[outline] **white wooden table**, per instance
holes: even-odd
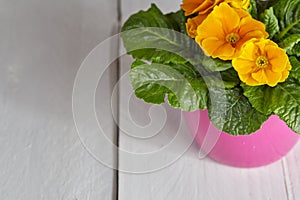
[[[167,150],[159,154],[154,154],[169,143],[177,132],[185,134],[178,136],[181,142],[176,145],[185,147],[188,142],[188,131],[184,124],[179,125],[182,121],[180,112],[165,105],[152,107],[135,98],[129,84],[128,72],[131,58],[125,55],[119,59],[119,73],[117,69],[118,63],[113,63],[101,78],[96,94],[96,114],[105,131],[108,140],[99,139],[96,129],[90,127],[88,119],[78,135],[73,119],[72,106],[72,92],[76,74],[83,60],[92,49],[107,38],[117,32],[117,28],[132,14],[141,9],[147,9],[154,1],[165,12],[178,10],[180,0],[158,0],[152,1],[140,0],[29,0],[25,1],[9,0],[0,0],[0,110],[0,200],[59,200],[153,200],[228,200],[254,199],[259,200],[300,200],[300,145],[296,146],[285,158],[269,166],[253,169],[239,169],[221,165],[207,158],[198,160],[198,147],[192,143],[186,151]],[[107,52],[100,55],[98,60],[94,58],[95,66],[99,63],[99,69],[105,67],[100,63],[115,57],[119,46],[112,42]],[[119,127],[115,123],[111,107],[118,113]],[[116,151],[112,145],[107,145],[107,141],[118,144],[120,149]],[[143,154],[157,155],[151,159],[143,158]],[[114,163],[117,169],[105,166],[108,163]],[[98,153],[103,156],[99,160]],[[118,73],[120,80],[117,85]]]

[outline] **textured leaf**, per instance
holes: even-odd
[[[248,10],[248,11],[254,19],[257,19],[257,11],[258,13],[257,8],[257,4],[255,0],[250,0],[250,6]]]
[[[275,88],[266,85],[260,86],[249,86],[245,84],[241,84],[244,90],[244,94],[249,100],[254,108],[259,111],[265,114],[269,114],[273,113],[277,106],[278,100],[280,100],[284,101],[284,99],[281,99],[281,94],[282,90],[278,86],[274,87]]]
[[[176,20],[171,19],[160,11],[155,4],[151,4],[151,8],[149,10],[145,11],[140,11],[137,13],[130,16],[124,24],[122,28],[122,32],[124,31],[142,27],[155,27],[168,28],[174,30],[180,31],[180,26],[178,26],[178,19]],[[175,16],[172,14],[168,15],[171,16]],[[182,15],[180,10],[180,15]]]
[[[257,16],[260,17],[263,12],[267,9],[269,9],[269,8],[274,6],[274,4],[275,4],[279,1],[277,0],[254,0],[256,3],[257,12]]]
[[[145,60],[156,63],[165,63],[163,64],[174,63],[183,64],[188,62],[187,60],[176,54],[168,51],[152,48],[145,48],[141,47],[140,49],[131,51],[132,52],[127,52],[127,53],[132,55],[134,58],[142,60]]]
[[[232,66],[231,61],[224,61],[220,59],[216,58],[217,59],[210,58],[212,57],[205,56],[202,61],[202,65],[207,69],[211,71],[224,71],[230,68],[232,68]]]
[[[284,83],[281,83],[274,87],[264,86],[251,87],[244,84],[242,85],[244,89],[244,93],[251,103],[254,108],[261,112],[265,114],[269,114],[273,113],[278,115],[282,119],[283,119],[292,130],[300,134],[300,86],[299,81],[290,76]]]
[[[153,4],[149,10],[145,11],[141,11],[131,16],[124,24],[121,35],[126,49],[134,58],[147,60],[151,62],[162,63],[179,63],[183,64],[187,62],[196,63],[200,63],[203,56],[203,52],[197,43],[191,38],[184,34],[183,25],[185,18],[181,10],[176,13],[172,13],[164,16],[159,9]]]
[[[300,114],[299,116],[300,110],[300,86],[299,82],[294,79],[290,79],[290,80],[284,83],[280,88],[282,91],[282,97],[285,101],[280,102],[283,104],[279,104],[274,112],[277,115],[283,120],[284,120],[291,129],[295,132],[299,134],[300,134]]]
[[[221,74],[221,75],[225,88],[230,89],[235,87],[240,84],[240,80],[236,71],[232,68],[229,69],[225,71],[220,72]]]
[[[279,104],[274,112],[277,115],[283,120],[284,120],[291,129],[295,132],[299,134],[300,134],[300,86],[299,82],[295,79],[292,78],[285,82],[285,84],[280,87],[284,94],[281,98],[285,99],[285,101],[281,101],[282,104]]]
[[[300,84],[300,61],[295,57],[290,57],[289,60],[290,58],[290,62],[292,66],[292,70],[290,72],[290,76],[294,78],[299,81]]]
[[[210,94],[210,102],[208,106],[209,113],[210,119],[217,128],[233,135],[245,135],[253,133],[261,127],[262,123],[268,119],[268,115],[264,115],[253,108],[248,100],[242,93],[241,89],[224,90],[217,88],[212,88],[209,90]]]
[[[300,0],[279,0],[274,6],[274,12],[277,17],[279,21],[280,28],[280,32],[277,37],[277,40],[280,41],[289,35],[294,34],[300,34]]]
[[[292,35],[291,35],[287,37],[284,39],[283,40],[283,41],[279,43],[279,46],[288,52],[291,52],[295,45],[300,42],[300,34],[294,34]]]
[[[131,70],[130,75],[131,83],[137,97],[140,98],[149,103],[159,104],[163,103],[165,98],[166,94],[169,94],[169,101],[171,105],[175,107],[179,107],[186,111],[193,111],[199,109],[205,109],[207,102],[207,88],[205,83],[197,74],[193,75],[188,68],[192,67],[190,66],[182,65],[177,67],[153,63],[149,65],[147,64],[136,66]]]
[[[273,8],[273,7],[270,8],[265,10],[261,15],[261,20],[266,26],[266,30],[269,34],[269,38],[272,39],[279,31],[279,26],[277,18],[274,13]]]
[[[185,34],[186,32],[186,18],[184,14],[184,11],[182,10],[177,11],[179,12],[174,13],[170,13],[166,15],[165,16],[170,20],[172,24],[176,24],[178,28],[174,29],[180,32]]]
[[[179,103],[177,98],[175,94],[171,92],[168,92],[168,102],[171,106],[175,108],[179,108],[180,110],[180,103]]]
[[[231,89],[239,85],[240,84],[240,80],[236,71],[232,68],[228,69],[228,70],[210,74],[205,76],[204,77],[209,88],[212,87],[217,87],[227,89]]]
[[[294,45],[292,49],[287,51],[288,54],[290,55],[294,55],[298,57],[300,57],[300,40],[298,43]]]

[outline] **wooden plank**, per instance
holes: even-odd
[[[300,158],[299,154],[300,150],[300,145],[298,141],[298,144],[293,148],[291,152],[289,152],[287,156],[283,159],[283,164],[285,171],[284,169],[284,174],[286,178],[286,191],[287,189],[289,195],[288,198],[290,200],[295,200],[300,198],[300,189],[299,191],[300,185],[300,171],[299,173],[300,165]]]
[[[193,143],[190,147],[180,158],[169,165],[164,165],[155,169],[153,162],[157,162],[172,161],[179,152],[169,151],[162,153],[160,158],[156,158],[153,160],[141,159],[140,156],[133,155],[142,153],[147,154],[160,150],[168,144],[179,130],[185,132],[186,136],[182,135],[178,136],[182,141],[182,145],[188,145],[190,135],[184,124],[179,127],[181,121],[180,112],[170,108],[166,104],[162,107],[158,106],[154,106],[149,110],[150,106],[135,98],[130,85],[128,75],[129,66],[132,61],[128,56],[122,58],[121,62],[121,66],[123,77],[120,84],[120,152],[119,163],[120,167],[119,182],[119,200],[136,200],[143,199],[148,200],[152,199],[159,200],[164,200],[168,199],[177,200],[187,199],[191,200],[246,199],[256,199],[260,200],[271,199],[288,199],[289,194],[286,190],[286,182],[284,174],[285,170],[281,161],[265,167],[250,169],[242,169],[225,166],[217,163],[207,158],[200,160],[198,158],[198,146]],[[151,5],[147,0],[142,1],[122,0],[122,11],[123,21],[127,19],[130,15],[142,9],[146,9]],[[178,9],[180,1],[162,0],[157,0],[156,3],[165,12],[174,11]],[[129,151],[133,156],[127,156]],[[137,174],[143,171],[144,168],[144,173]]]
[[[110,36],[117,21],[117,1],[91,0],[87,1],[77,0],[49,0],[45,1],[35,0],[25,1],[0,1],[0,21],[1,25],[0,36],[0,84],[0,145],[0,199],[6,200],[13,199],[30,199],[34,200],[47,199],[62,199],[66,200],[85,199],[95,200],[97,199],[110,200],[114,199],[114,171],[95,160],[88,152],[80,140],[74,125],[72,110],[72,92],[75,76],[83,59],[96,45]],[[99,118],[105,126],[108,137],[113,138],[116,130],[113,120],[110,114],[110,97],[114,78],[107,72],[101,79],[101,95],[97,94]],[[98,141],[98,145],[108,158],[115,160],[116,156],[111,148],[107,149],[102,148],[104,141]],[[112,51],[117,52],[117,46],[114,46]],[[99,56],[100,61],[108,58]],[[86,131],[92,131],[87,126]]]

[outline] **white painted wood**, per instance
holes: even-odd
[[[300,189],[299,191],[300,185],[300,171],[299,173],[300,165],[300,144],[298,143],[295,147],[283,160],[283,164],[285,171],[284,171],[286,179],[286,188],[289,193],[289,200],[295,200],[300,199]]]
[[[87,54],[99,43],[112,34],[113,28],[117,22],[117,1],[93,0],[86,1],[78,0],[28,0],[24,1],[10,0],[0,0],[0,7],[0,114],[0,200],[18,200],[97,200],[112,200],[114,195],[114,171],[102,165],[90,155],[80,141],[75,128],[72,116],[72,91],[75,75],[81,63]],[[99,117],[106,126],[108,137],[113,138],[115,127],[110,114],[110,101],[109,97],[112,91],[113,75],[108,73],[101,80],[101,95],[98,94],[99,105],[97,105]],[[116,159],[111,149],[102,149],[110,159]],[[98,141],[100,146],[107,141]],[[98,57],[100,61],[105,58]]]
[[[149,115],[149,105],[135,98],[129,83],[129,79],[126,74],[132,61],[128,56],[122,58],[121,63],[122,74],[125,76],[121,79],[120,104],[120,145],[121,151],[119,159],[120,169],[133,169],[132,173],[119,172],[119,200],[137,200],[141,199],[146,200],[164,200],[168,199],[173,200],[219,200],[227,199],[238,200],[242,199],[249,200],[267,200],[265,199],[280,200],[289,199],[290,193],[287,189],[285,175],[286,168],[283,168],[283,162],[280,161],[268,166],[254,169],[242,169],[225,166],[217,163],[207,158],[200,160],[198,158],[198,148],[196,144],[192,144],[190,148],[180,158],[171,165],[153,172],[138,174],[133,173],[143,168],[148,171],[150,166],[152,166],[152,160],[140,160],[138,156],[135,160],[123,153],[124,149],[132,154],[147,153],[160,149],[168,144],[174,137],[174,135],[179,129],[178,125],[180,122],[180,111],[172,109],[165,105],[163,107],[156,106],[152,107]],[[145,9],[150,6],[150,2],[145,0],[122,0],[122,10],[123,22],[127,17],[141,9]],[[181,1],[161,0],[156,0],[158,7],[162,8],[165,12],[178,9]],[[169,151],[161,154],[161,158],[154,161],[172,160],[177,152]],[[180,136],[182,141],[182,145],[187,144],[189,135],[187,128],[183,125],[182,130],[186,133],[186,137]],[[137,124],[135,129],[132,127],[134,123]],[[161,127],[161,131],[156,133],[159,127]],[[298,174],[296,171],[296,166],[293,173]],[[147,139],[137,137],[150,137]],[[150,135],[157,133],[154,137]],[[162,108],[166,111],[158,110]]]

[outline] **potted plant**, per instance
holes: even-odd
[[[137,97],[149,103],[160,104],[166,101],[175,108],[182,109],[188,125],[195,136],[197,142],[210,157],[222,163],[240,167],[254,167],[268,164],[277,160],[286,154],[297,141],[300,128],[300,0],[259,1],[251,0],[183,0],[180,11],[173,13],[163,14],[154,4],[148,11],[141,11],[129,17],[123,26],[121,35],[128,54],[132,55],[134,59],[130,73],[131,83]]]

